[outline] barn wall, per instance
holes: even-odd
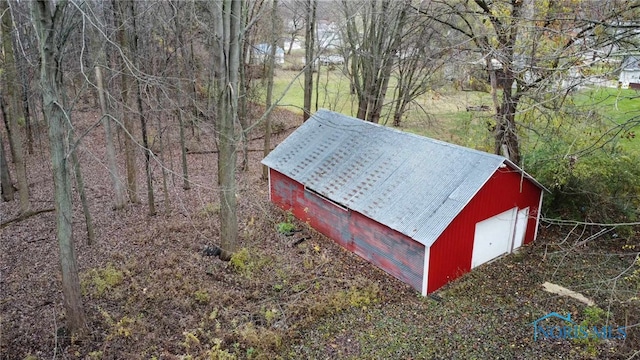
[[[410,238],[357,212],[351,212],[350,231],[353,241],[353,251],[357,254],[380,267],[393,276],[410,285],[417,290],[421,292],[424,261],[424,246]]]
[[[294,216],[300,220],[308,223],[315,229],[326,236],[330,237],[342,246],[353,252],[351,237],[349,233],[349,213],[316,195],[305,190],[303,185],[288,177],[270,168],[271,190],[271,200],[277,205],[287,211],[291,211]]]
[[[496,171],[483,187],[448,227],[431,247],[430,252],[429,275],[427,293],[433,292],[447,283],[470,271],[474,236],[476,223],[515,207],[522,209],[529,207],[529,219],[524,240],[524,244],[530,243],[534,238],[537,226],[537,219],[539,202],[542,190],[525,178],[521,177],[520,173],[508,167]]]
[[[346,210],[311,192],[305,190],[303,185],[270,168],[271,200],[284,210],[291,211],[294,216],[302,221],[307,222],[316,230],[329,237],[348,250],[355,253],[379,267],[391,275],[408,284],[420,291],[422,287],[422,279],[424,259],[424,246],[408,237],[368,218],[360,213]]]

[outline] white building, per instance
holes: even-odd
[[[271,45],[267,43],[262,43],[254,46],[253,51],[254,58],[256,63],[263,63],[267,60],[271,53]],[[284,64],[284,51],[281,47],[277,47],[275,55],[275,63],[280,65]]]
[[[640,55],[635,56],[626,56],[622,62],[620,72],[619,79],[619,83],[622,88],[629,88],[640,89]]]

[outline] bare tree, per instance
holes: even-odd
[[[4,149],[4,143],[0,135],[0,188],[2,195],[2,200],[6,202],[14,200],[14,189],[10,174],[8,165]]]
[[[115,155],[115,148],[113,142],[113,136],[111,128],[111,123],[112,121],[105,98],[102,71],[100,66],[95,66],[95,74],[99,100],[102,112],[102,124],[104,128],[105,134],[107,158],[108,167],[115,194],[115,209],[122,209],[126,205],[125,202],[124,190],[119,175]]]
[[[101,111],[101,121],[105,134],[106,154],[107,166],[114,192],[114,206],[116,210],[123,209],[126,205],[126,195],[122,180],[119,174],[116,157],[116,150],[114,144],[112,125],[113,121],[112,108],[107,99],[108,92],[104,84],[104,73],[109,74],[110,70],[108,67],[107,53],[106,49],[108,45],[103,42],[100,32],[104,30],[92,27],[90,32],[92,40],[92,51],[94,54],[94,62],[95,86]],[[102,22],[106,23],[107,10],[103,7],[99,13],[101,16],[96,13],[95,17],[100,17]],[[87,18],[90,23],[95,19]],[[86,13],[82,15],[87,17]]]
[[[610,6],[595,12],[588,8],[593,3],[587,2],[565,7],[563,2],[531,2],[516,0],[497,2],[476,0],[472,1],[436,1],[441,10],[434,17],[429,10],[423,12],[435,21],[447,26],[464,37],[458,47],[478,53],[485,63],[489,76],[495,112],[494,149],[496,153],[504,155],[516,163],[521,161],[520,142],[516,118],[519,106],[525,98],[544,103],[549,103],[548,97],[549,93],[561,95],[573,90],[571,86],[562,88],[557,86],[561,78],[567,76],[571,69],[577,69],[583,66],[587,48],[605,48],[631,35],[636,24],[625,24],[625,20],[640,7],[640,3],[634,2],[618,6]],[[604,36],[598,35],[600,31]]]
[[[305,28],[306,6],[303,2],[303,0],[290,0],[282,3],[282,11],[284,19],[286,19],[285,28],[288,36],[287,39],[288,44],[287,51],[287,55],[290,55],[295,42],[299,39],[301,33]]]
[[[237,216],[236,182],[237,162],[237,144],[239,137],[234,126],[238,121],[238,97],[240,93],[240,86],[239,80],[242,48],[241,38],[243,29],[242,18],[242,0],[225,0],[214,4],[212,24],[215,32],[213,57],[215,88],[216,124],[216,136],[218,144],[218,177],[220,204],[220,230],[221,258],[228,260],[237,248],[238,229]]]
[[[271,145],[271,111],[274,80],[274,74],[276,50],[279,37],[278,34],[278,21],[279,21],[277,9],[278,9],[278,0],[273,0],[271,14],[272,27],[271,32],[272,39],[270,46],[270,52],[268,61],[267,76],[266,110],[268,112],[265,121],[265,130],[263,154],[265,157],[269,154]],[[268,167],[263,164],[263,172],[262,176],[263,180],[268,179]]]
[[[72,165],[72,169],[74,173],[76,183],[76,187],[80,197],[83,214],[85,218],[85,226],[87,233],[87,244],[90,245],[94,244],[96,236],[92,218],[89,207],[88,199],[86,195],[84,179],[82,174],[81,165],[77,154],[81,139],[75,140],[74,131],[72,127],[70,127],[68,132],[69,144],[75,144],[70,150]]]
[[[32,19],[39,41],[40,63],[40,81],[43,103],[43,113],[48,126],[51,157],[53,172],[56,215],[56,230],[60,253],[63,291],[68,330],[72,333],[82,333],[86,328],[86,320],[83,308],[73,239],[72,224],[71,181],[69,177],[70,166],[68,152],[73,150],[69,147],[69,118],[63,106],[64,100],[62,81],[62,70],[60,66],[62,58],[62,47],[64,43],[63,31],[67,1],[38,0],[32,4]]]
[[[189,180],[188,171],[186,152],[185,135],[185,122],[183,118],[183,112],[182,108],[183,100],[183,87],[182,82],[185,76],[188,72],[188,58],[185,50],[186,45],[183,40],[183,31],[178,14],[178,4],[171,3],[174,14],[174,22],[176,34],[176,46],[180,51],[180,62],[178,66],[180,77],[177,86],[177,91],[176,98],[178,105],[177,113],[179,124],[180,145],[182,166],[183,189],[187,190],[191,188]]]
[[[122,117],[124,130],[126,133],[124,138],[125,152],[125,160],[127,172],[127,187],[129,198],[132,203],[139,203],[137,191],[137,169],[135,157],[134,128],[131,117],[127,112],[130,107],[130,98],[129,93],[131,85],[127,62],[131,58],[129,48],[129,42],[127,31],[128,28],[125,23],[125,19],[127,16],[127,8],[124,1],[112,0],[114,16],[117,29],[117,40],[122,56],[120,59],[121,89],[121,97],[123,105],[123,112]]]
[[[396,78],[392,102],[393,109],[391,113],[393,126],[400,126],[403,117],[411,103],[437,85],[434,79],[442,66],[450,60],[450,48],[442,32],[442,26],[421,16],[417,12],[411,11],[400,41],[396,66],[392,73],[392,77]]]
[[[20,207],[22,214],[28,212],[30,208],[29,195],[29,189],[24,156],[23,143],[18,118],[21,114],[21,109],[19,105],[21,96],[17,89],[18,84],[16,63],[14,55],[14,47],[11,34],[15,31],[8,4],[8,0],[0,0],[0,6],[2,45],[2,98],[6,123],[11,147],[11,154],[16,167],[16,177],[18,184],[18,190],[20,203]]]
[[[357,98],[358,106],[357,117],[371,122],[378,123],[380,119],[394,65],[399,53],[410,4],[406,1],[379,0],[353,1],[342,0],[342,8],[346,23],[343,37],[349,61],[349,74],[351,81],[351,87]]]
[[[315,66],[315,48],[316,26],[316,18],[317,0],[306,0],[305,29],[305,53],[304,84],[303,115],[303,121],[306,121],[310,117],[313,86],[313,73]]]
[[[266,63],[263,60],[261,64],[253,64],[255,44],[262,41],[263,31],[261,29],[264,22],[263,12],[267,8],[264,0],[244,1],[243,17],[242,23],[246,24],[244,29],[240,34],[240,52],[241,65],[239,74],[240,92],[238,102],[238,114],[239,122],[242,128],[242,158],[240,169],[247,172],[249,165],[248,157],[249,135],[249,130],[252,126],[248,110],[249,98],[252,92],[253,78],[255,77],[254,72],[247,69],[260,69],[260,79],[264,74],[264,67]]]
[[[142,135],[142,140],[145,156],[145,169],[147,185],[148,214],[152,216],[156,214],[154,193],[151,166],[150,162],[151,156],[151,151],[147,134],[147,119],[145,114],[145,110],[142,99],[142,87],[143,85],[139,74],[135,74],[138,76],[134,76],[136,85],[136,101],[139,119],[140,120]],[[139,52],[140,45],[139,43],[138,28],[136,18],[136,9],[134,1],[128,1],[132,22],[132,34],[133,38],[130,43],[131,49],[133,67],[138,71],[140,71],[140,62],[139,58],[141,54]]]

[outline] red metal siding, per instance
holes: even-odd
[[[349,232],[349,223],[348,212],[319,197],[305,190],[303,185],[288,177],[270,168],[271,194],[271,200],[280,207],[286,210],[291,211],[294,216],[302,221],[309,223],[312,227],[321,233],[333,239],[341,245],[351,251],[353,250],[351,243]]]
[[[430,252],[427,293],[431,293],[470,270],[475,228],[476,223],[515,207],[522,209],[529,207],[529,219],[524,241],[525,244],[531,242],[535,235],[539,202],[542,190],[508,166],[496,171],[490,179],[463,210],[454,220],[431,247]]]
[[[305,190],[303,185],[270,168],[271,194],[271,200],[280,207],[291,212],[299,219],[308,223],[314,228],[347,249],[355,253],[374,264],[388,273],[420,291],[422,287],[422,280],[424,260],[424,246],[410,238],[375,221],[359,213],[343,209],[317,195]]]
[[[350,231],[353,241],[354,252],[383,269],[388,273],[408,284],[420,292],[422,288],[422,279],[424,267],[424,246],[411,238],[373,220],[357,212],[351,212]]]

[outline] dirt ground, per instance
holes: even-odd
[[[143,204],[131,204],[123,211],[113,211],[111,188],[105,162],[104,136],[101,126],[86,134],[80,153],[98,243],[88,246],[79,200],[73,216],[74,232],[85,309],[89,324],[88,334],[78,338],[65,334],[57,242],[53,212],[43,213],[0,230],[0,359],[328,359],[577,358],[638,358],[638,327],[632,327],[626,340],[534,341],[532,321],[550,312],[573,313],[575,318],[587,321],[590,313],[581,302],[542,291],[543,281],[556,282],[591,296],[607,315],[591,319],[596,324],[634,325],[640,321],[635,283],[614,278],[627,268],[625,277],[633,272],[633,252],[620,250],[619,242],[577,247],[567,228],[544,226],[537,242],[518,253],[482,267],[427,298],[298,222],[268,202],[267,183],[261,179],[262,138],[258,127],[249,144],[249,170],[238,175],[240,250],[228,263],[208,255],[206,248],[219,242],[215,155],[211,127],[204,123],[198,132],[187,131],[190,154],[188,159],[191,190],[183,190],[180,178],[180,158],[176,127],[162,129],[170,145],[153,164],[157,216],[147,216],[143,155],[139,150],[138,191]],[[33,209],[53,208],[51,168],[44,138],[34,154],[28,156],[28,172]],[[299,124],[299,116],[284,111],[275,113],[276,145]],[[19,215],[16,201],[0,204],[1,222]],[[99,117],[97,113],[84,108],[78,135]],[[280,223],[292,223],[297,231],[290,237],[276,231]],[[168,173],[168,199],[163,196],[162,165]],[[637,243],[637,237],[629,237],[628,243]],[[160,131],[152,131],[155,140]]]

